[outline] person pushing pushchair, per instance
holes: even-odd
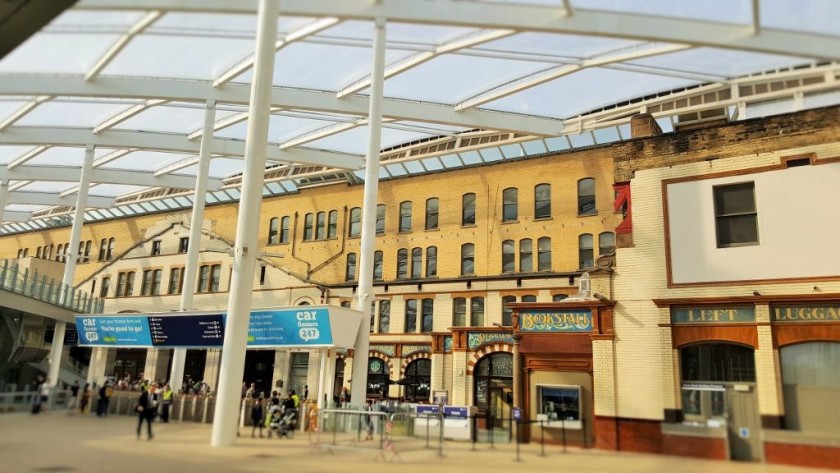
[[[270,409],[269,438],[275,431],[279,437],[285,437],[289,438],[293,435],[294,429],[297,423],[297,411],[294,400],[291,395],[283,402],[282,406],[275,405]]]

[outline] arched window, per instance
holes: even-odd
[[[56,261],[61,261],[63,260],[64,250],[64,245],[60,243],[57,247],[56,256]],[[21,253],[21,257],[25,255],[25,253]]]
[[[466,298],[454,298],[453,301],[453,314],[452,325],[458,327],[462,326],[466,326],[466,317],[467,311]]]
[[[504,273],[515,272],[515,245],[513,240],[506,240],[502,242],[502,272]]]
[[[417,299],[407,299],[405,306],[405,333],[413,333],[417,331]]]
[[[416,279],[422,277],[422,248],[413,248],[411,256],[411,277]]]
[[[361,230],[361,208],[356,207],[350,210],[350,214],[349,237],[359,237]]]
[[[396,275],[397,279],[405,279],[408,274],[408,249],[399,249],[397,253],[397,266]]]
[[[426,201],[425,229],[430,230],[437,229],[439,224],[439,198],[431,198]]]
[[[98,257],[98,261],[104,261],[106,260],[107,248],[107,240],[103,238],[100,242],[100,245]],[[61,253],[59,248],[56,253],[57,254]],[[59,247],[60,248],[60,244]]]
[[[516,296],[504,296],[502,299],[502,326],[512,326],[512,320],[513,310],[507,306],[507,304],[516,302]]]
[[[552,296],[552,301],[555,302],[561,301],[569,297],[565,294],[556,294]]]
[[[437,276],[437,249],[434,245],[426,248],[426,277],[432,277]]]
[[[462,226],[475,225],[476,211],[476,193],[468,193],[463,195],[462,200]]]
[[[278,243],[279,231],[279,218],[275,217],[270,219],[268,237],[267,241],[269,245]]]
[[[502,221],[505,222],[518,220],[518,192],[517,188],[508,188],[503,191],[503,214]]]
[[[390,310],[391,304],[390,300],[382,300],[379,304],[379,333],[388,333],[390,329]]]
[[[484,357],[476,364],[473,374],[474,385],[473,394],[473,403],[480,409],[490,414],[496,419],[502,419],[506,417],[504,408],[512,403],[513,379],[513,361],[512,354],[503,352],[490,354]],[[501,425],[493,425],[496,427]]]
[[[550,271],[552,268],[552,262],[551,239],[547,237],[543,237],[538,240],[538,271]]]
[[[400,204],[400,213],[399,228],[399,232],[410,232],[412,228],[412,201],[405,201]]]
[[[306,241],[312,240],[314,236],[314,214],[310,213],[306,213],[304,220],[303,240]]]
[[[400,382],[404,387],[404,397],[407,402],[421,402],[428,401],[430,396],[431,372],[431,360],[422,358],[413,361],[406,366],[405,372],[405,376]]]
[[[110,260],[112,259],[115,248],[115,238],[111,237],[113,238],[109,238],[108,243],[108,247],[106,255],[106,260]]]
[[[356,253],[348,253],[347,256],[346,265],[345,280],[350,281],[355,280],[356,274],[357,257]]]
[[[426,333],[432,332],[433,328],[433,320],[434,300],[430,298],[426,298],[422,300],[421,307],[421,322],[420,326],[421,332]]]
[[[378,358],[370,357],[368,361],[367,397],[382,398],[387,396],[390,384],[388,364]]]
[[[373,278],[375,280],[383,280],[383,251],[378,250],[374,252]]]
[[[523,295],[522,298],[522,302],[529,302],[534,303],[532,302],[537,302],[537,298],[536,295]]]
[[[461,246],[461,276],[469,275],[473,275],[475,270],[474,265],[474,244],[468,243]]]
[[[376,230],[376,234],[381,235],[385,234],[385,228],[386,206],[383,204],[377,204]]]
[[[327,238],[337,238],[337,232],[338,210],[333,210],[329,212],[328,217],[327,234]]]
[[[593,236],[590,234],[583,234],[579,236],[579,268],[583,269],[592,267],[594,266],[593,243]]]
[[[520,272],[533,272],[533,245],[531,239],[521,239],[520,242]]]
[[[471,297],[470,312],[470,326],[477,327],[484,327],[484,308],[485,306],[483,297]]]
[[[326,235],[326,212],[318,212],[316,216],[316,227],[315,238],[319,240],[324,239]]]
[[[550,184],[540,184],[535,187],[535,201],[534,218],[547,218],[551,216],[551,188]]]
[[[578,181],[578,215],[594,215],[597,213],[595,191],[596,188],[595,183],[595,179],[591,178],[586,178]]]
[[[281,221],[281,227],[279,239],[279,243],[289,243],[290,239],[289,227],[290,223],[290,216],[284,216]]]
[[[612,253],[615,251],[615,235],[611,232],[604,232],[599,234],[599,256]]]

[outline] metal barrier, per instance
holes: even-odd
[[[43,302],[66,308],[78,313],[102,313],[104,306],[104,300],[96,298],[81,290],[76,289],[69,285],[63,284],[52,279],[48,281],[46,276],[39,276],[36,270],[31,275],[28,268],[20,269],[20,265],[11,266],[8,260],[4,260],[0,269],[0,289],[24,295]]]
[[[0,412],[30,412],[31,409],[35,402],[36,396],[41,396],[40,391],[23,391],[0,393]],[[47,404],[41,407],[46,410],[53,409],[65,409],[72,393],[68,390],[55,390],[53,387],[48,395]]]

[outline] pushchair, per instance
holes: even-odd
[[[270,433],[277,433],[278,438],[281,437],[285,437],[289,438],[293,436],[294,430],[297,423],[297,413],[295,409],[272,409],[270,424],[269,422]]]

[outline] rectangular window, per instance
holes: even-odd
[[[513,310],[506,305],[516,302],[516,296],[504,296],[502,299],[502,326],[512,326],[512,320]]]
[[[210,272],[210,265],[204,265],[200,267],[199,274],[199,280],[197,285],[196,292],[207,292],[208,285]]]
[[[309,368],[309,353],[291,353],[290,371],[288,379],[289,383],[287,389],[296,391],[296,393],[302,394],[307,381]]]
[[[466,298],[455,298],[453,301],[453,326],[466,326],[466,315],[467,311]]]
[[[468,244],[470,243],[462,245],[461,250],[461,275],[474,275],[474,244]]]
[[[331,210],[328,215],[328,223],[327,238],[337,238],[337,230],[338,210]]]
[[[524,239],[520,241],[520,272],[533,272],[533,256],[532,239]]]
[[[304,221],[303,240],[306,241],[312,240],[313,238],[314,215],[311,212],[305,215]]]
[[[439,199],[435,198],[431,198],[426,201],[426,207],[425,230],[432,230],[438,228],[439,212]]]
[[[290,237],[289,229],[290,221],[290,216],[284,216],[281,220],[280,238],[280,243],[289,243]]]
[[[380,281],[383,279],[383,251],[374,251],[373,279]]]
[[[473,297],[471,300],[470,321],[470,325],[474,327],[480,327],[484,326],[484,297]]]
[[[356,275],[357,256],[356,253],[348,253],[347,255],[345,277],[345,281],[351,281],[355,279]]]
[[[110,277],[103,277],[99,295],[99,297],[107,297],[108,295],[110,283]]]
[[[385,235],[385,227],[386,205],[382,204],[377,205],[376,227],[376,235]]]
[[[152,270],[144,270],[143,273],[143,278],[141,288],[141,295],[146,296],[151,295],[152,286],[153,280],[154,275]]]
[[[279,229],[279,218],[275,217],[270,219],[269,225],[269,229],[267,243],[268,245],[272,245],[278,243]]]
[[[188,251],[189,239],[188,237],[181,237],[179,240],[179,247],[178,252],[181,253],[187,253]]]
[[[412,216],[412,202],[408,201],[400,203],[400,209],[399,232],[410,232],[412,228],[412,224],[411,220]]]
[[[397,279],[407,278],[408,264],[408,249],[399,249],[397,256],[397,270],[396,275]]]
[[[133,290],[135,279],[135,272],[132,271],[127,273],[126,282],[125,295],[126,297],[134,295],[133,294]]]
[[[379,302],[379,333],[388,333],[390,328],[390,300],[384,300]]]
[[[160,295],[160,291],[162,275],[162,269],[154,270],[152,286],[151,293],[153,295]]]
[[[535,187],[535,218],[547,218],[551,216],[551,188],[550,184],[540,184]]]
[[[515,188],[510,188],[503,191],[503,214],[502,221],[506,222],[518,220],[518,190]]]
[[[326,212],[318,212],[316,218],[316,239],[320,240],[325,238],[326,232]]]
[[[502,242],[502,272],[504,273],[515,272],[515,248],[513,240],[506,240]]]
[[[265,285],[266,277],[266,266],[261,264],[260,268],[259,285]]]
[[[154,240],[152,243],[151,255],[153,256],[160,255],[161,253],[161,244],[162,244],[161,240]]]
[[[462,226],[475,225],[476,209],[476,195],[473,193],[463,194],[462,201]]]
[[[406,300],[405,313],[405,329],[404,333],[412,333],[417,331],[417,300],[413,299],[408,299],[410,300]]]
[[[420,278],[422,274],[422,248],[412,248],[411,269],[411,278]]]
[[[362,218],[361,208],[352,208],[350,211],[349,237],[360,237],[361,232]]]
[[[432,332],[433,328],[433,319],[434,299],[428,298],[422,300],[421,311],[421,332],[426,333]]]
[[[757,245],[759,241],[758,237],[757,216],[754,187],[754,181],[722,186],[713,187],[717,242],[717,248]]]
[[[171,268],[170,272],[170,276],[168,290],[168,294],[179,294],[182,292],[183,284],[183,268],[175,267],[177,268]]]
[[[437,276],[437,247],[431,246],[426,249],[426,277],[433,277]]]
[[[211,265],[211,274],[209,292],[218,292],[220,286],[221,264]]]

